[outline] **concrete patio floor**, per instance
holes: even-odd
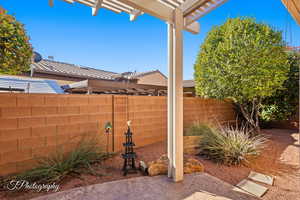
[[[185,175],[184,181],[180,183],[175,183],[173,182],[165,176],[147,177],[140,177],[92,185],[84,187],[80,187],[69,190],[35,198],[34,200],[109,200],[230,200],[228,199],[237,200],[255,200],[258,198],[239,192],[235,191],[233,186],[214,177],[205,173],[197,173],[193,174]]]

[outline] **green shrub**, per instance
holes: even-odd
[[[29,42],[29,38],[24,28],[24,25],[17,21],[15,17],[11,15],[7,14],[7,12],[0,7],[0,74],[9,74],[14,75],[29,71],[33,52],[31,45]]]
[[[94,175],[98,175],[93,168],[92,165],[93,164],[103,160],[111,155],[104,153],[97,143],[89,140],[82,140],[74,150],[66,154],[61,151],[51,156],[39,159],[39,166],[23,173],[19,174],[14,177],[10,177],[6,180],[12,180],[12,178],[16,180],[25,180],[27,181],[41,183],[58,182],[68,175],[79,174],[85,171]]]
[[[202,45],[194,66],[195,70],[194,79],[195,77],[195,87],[197,95],[204,97],[223,99],[232,99],[234,103],[238,106],[244,118],[256,131],[260,132],[259,118],[262,100],[273,95],[278,90],[284,88],[283,83],[288,77],[289,65],[288,60],[288,56],[285,51],[285,45],[282,37],[282,33],[266,24],[256,22],[254,18],[238,18],[230,18],[222,25],[215,27],[208,33],[206,38]]]
[[[210,134],[210,133],[212,130],[210,126],[206,124],[196,123],[195,123],[183,134],[186,136],[199,136],[205,134]]]
[[[284,112],[280,112],[278,106],[273,104],[274,105],[266,105],[262,106],[261,116],[260,117],[262,122],[268,122],[274,119],[274,115],[276,115],[276,117],[280,117],[281,120],[280,114],[281,115],[285,115],[285,113]]]
[[[288,120],[293,119],[297,112],[299,101],[299,73],[300,57],[300,53],[294,52],[288,52],[289,63],[290,67],[289,69],[288,78],[283,85],[284,89],[278,90],[271,96],[263,99],[262,104],[262,109],[260,119],[263,122],[267,122],[281,120]]]
[[[216,162],[228,165],[235,165],[244,164],[248,163],[250,159],[255,157],[259,155],[264,146],[266,140],[262,135],[251,136],[251,131],[246,128],[246,126],[237,126],[233,127],[231,126],[215,128],[207,125],[194,125],[191,130],[198,133],[197,134],[201,136],[201,138],[199,146],[201,151],[200,154]]]

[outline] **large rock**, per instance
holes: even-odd
[[[166,155],[162,155],[158,160],[148,163],[149,168],[148,169],[148,173],[151,177],[152,176],[167,174],[168,170],[168,159]],[[202,163],[196,159],[187,157],[185,155],[184,160],[184,173],[187,174],[198,172],[202,172],[204,171],[204,167]]]
[[[198,172],[202,172],[204,171],[204,167],[202,163],[198,160],[193,158],[187,158],[185,159],[184,160],[184,174],[188,174]]]
[[[167,154],[166,156],[165,154],[161,156],[158,160],[150,162],[151,163],[148,163],[149,168],[148,169],[148,173],[150,176],[154,176],[158,175],[167,174],[168,168],[168,159]]]

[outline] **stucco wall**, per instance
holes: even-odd
[[[139,77],[138,83],[141,84],[158,85],[163,86],[167,86],[167,78],[160,73],[158,72],[154,72],[156,73],[152,73],[141,77]]]

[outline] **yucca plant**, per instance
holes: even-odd
[[[231,126],[221,127],[215,128],[211,126],[203,124],[198,125],[194,125],[192,130],[197,132],[201,137],[199,146],[201,151],[201,155],[202,155],[213,161],[228,165],[235,165],[246,164],[253,158],[259,155],[261,151],[265,146],[266,138],[261,135],[252,136],[252,132],[245,125],[239,126]]]
[[[17,175],[14,177],[10,177],[8,179],[23,180],[40,183],[58,182],[62,180],[65,176],[69,175],[73,175],[82,173],[83,171],[95,175],[101,175],[96,172],[91,165],[107,158],[112,154],[105,153],[97,144],[94,140],[86,140],[84,139],[78,144],[76,148],[70,152],[66,154],[61,151],[57,151],[54,155],[47,157],[38,159],[39,163],[37,167]]]

